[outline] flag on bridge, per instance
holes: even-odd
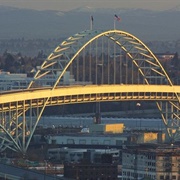
[[[116,21],[120,21],[122,19],[117,15],[115,13],[114,18],[114,29],[116,29]]]
[[[120,21],[122,19],[120,17],[115,14],[114,16],[115,20]]]

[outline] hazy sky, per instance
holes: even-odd
[[[164,10],[173,8],[180,5],[180,0],[0,0],[0,5],[11,6],[15,7],[32,9],[41,10],[57,10],[64,11],[73,9],[78,7],[85,6],[93,7],[106,8],[140,8],[156,10]]]

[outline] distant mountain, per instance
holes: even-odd
[[[27,9],[22,9],[14,8],[10,7],[0,6],[0,39],[21,38],[35,39],[40,38],[56,38],[67,37],[83,30],[90,28],[90,16],[93,15],[94,19],[94,29],[113,29],[114,19],[114,13],[121,17],[122,21],[116,23],[116,28],[126,31],[133,34],[139,38],[144,41],[149,40],[175,40],[180,38],[180,25],[179,20],[180,14],[179,7],[166,11],[154,11],[139,9],[99,9],[88,7],[82,7],[69,11],[65,12],[53,11],[39,11]]]

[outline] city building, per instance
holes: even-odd
[[[68,163],[64,165],[64,177],[66,178],[70,178],[78,180],[116,180],[118,179],[118,175],[117,166],[116,164],[106,163],[101,163],[97,164],[93,163],[80,163],[76,164],[72,163]]]
[[[136,144],[147,143],[164,143],[166,140],[166,134],[164,132],[155,130],[134,130],[132,134],[134,134],[133,138],[134,137],[135,137],[138,139],[133,141],[134,143],[135,141],[138,143]]]
[[[180,147],[174,147],[172,144],[172,147],[165,147],[167,148],[161,147],[156,150],[156,179],[163,180],[180,180]]]
[[[180,178],[180,148],[178,147],[172,146],[166,145],[168,146],[162,145],[161,146],[155,145],[153,146],[152,144],[148,145],[143,144],[145,145],[127,146],[122,150],[122,179],[125,180],[132,180],[136,179],[139,180],[143,179],[156,180],[179,180]]]
[[[87,150],[84,154],[82,161],[78,163],[66,162],[64,164],[64,177],[82,180],[117,180],[118,176],[118,162],[114,161],[118,154],[118,150],[115,150],[109,149],[107,152],[103,150]]]
[[[109,133],[114,134],[119,133],[123,133],[125,127],[123,123],[118,123],[120,124],[92,124],[89,128],[89,132],[92,133]]]
[[[36,80],[36,84],[37,86],[41,86],[46,87],[53,86],[60,75],[61,73],[61,71],[56,71],[52,74],[53,73],[46,74],[46,76],[44,76],[41,78]],[[74,84],[76,83],[73,75],[71,75],[69,71],[66,71],[60,81],[58,85],[67,85]],[[35,67],[37,68],[32,71],[36,72],[39,68],[40,69],[39,65],[38,67]]]
[[[98,163],[102,161],[102,157],[104,154],[108,156],[109,154],[111,157],[111,162],[114,163],[119,164],[120,162],[120,150],[116,149],[90,149],[74,148],[70,148],[65,147],[61,148],[52,148],[48,149],[47,154],[48,159],[52,161],[55,161],[61,163],[66,163],[64,162],[73,163],[77,163],[85,161],[91,163]],[[105,159],[104,157],[103,159]]]
[[[28,74],[22,73],[12,73],[8,72],[0,71],[0,91],[5,91],[13,89],[22,89],[27,88],[28,85],[32,78],[28,78],[27,75]]]
[[[5,91],[15,89],[26,89],[33,78],[32,77],[28,77],[26,73],[12,73],[8,72],[0,71],[0,91]],[[34,86],[39,87],[39,86],[48,87],[54,85],[55,82],[60,74],[60,71],[58,71],[57,70],[56,75],[50,74],[48,74],[45,76],[36,81],[36,85]],[[60,82],[60,84],[67,85],[71,84],[75,84],[75,80],[72,75],[71,76],[69,71],[67,71],[63,76],[63,77]]]
[[[106,127],[106,125],[97,124],[94,126],[95,125],[91,126],[94,128],[89,128],[89,131],[84,132],[80,133],[61,133],[57,134],[57,133],[47,135],[46,138],[48,144],[65,145],[93,145],[114,146],[121,146],[125,144],[132,144],[151,143],[163,143],[165,140],[165,134],[160,131],[154,131],[156,132],[150,131],[144,131],[146,130],[140,131],[133,131],[135,132],[130,131],[122,133],[113,133],[113,130],[104,130],[104,127]],[[119,130],[117,129],[119,132],[124,129],[119,128]],[[116,129],[114,129],[114,132],[116,132]],[[113,126],[109,128],[109,129],[113,127]]]
[[[114,146],[121,146],[121,145],[129,143],[130,142],[134,139],[130,137],[133,135],[129,134],[125,133],[126,134],[102,134],[80,133],[77,133],[73,134],[53,134],[49,135],[46,137],[48,144],[65,145],[95,145]]]

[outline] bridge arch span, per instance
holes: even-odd
[[[63,77],[73,63],[73,61],[76,61],[78,56],[85,50],[88,51],[92,51],[89,53],[98,53],[93,51],[93,48],[86,48],[89,46],[95,46],[96,51],[102,48],[103,50],[108,49],[107,56],[110,56],[123,56],[129,60],[131,60],[135,68],[137,69],[139,78],[141,77],[144,80],[139,80],[138,84],[167,84],[172,85],[172,83],[166,72],[159,61],[149,48],[139,39],[133,35],[127,32],[118,30],[110,30],[106,31],[98,30],[87,30],[76,34],[70,37],[55,48],[54,50],[43,63],[36,73],[33,79],[30,83],[28,88],[30,88],[38,82],[38,80],[42,79],[49,74],[54,75],[55,80],[52,85],[52,89],[59,85]],[[96,68],[97,67],[106,63],[101,59],[95,59],[98,57],[94,57],[89,65],[92,66],[92,63],[95,63]],[[94,44],[99,42],[100,38],[105,38],[108,40],[105,45],[105,41],[100,45]],[[87,80],[85,78],[82,80],[89,81],[94,84],[97,84],[97,80],[92,81],[92,77]],[[102,84],[118,84],[118,82],[112,82],[108,81],[106,82],[102,82]],[[119,50],[112,48],[112,44],[117,46]],[[75,82],[79,81],[80,77],[79,79],[76,74]],[[110,41],[112,42],[111,46],[107,47],[109,42]],[[114,59],[108,61],[117,61],[116,57]],[[118,78],[115,73],[113,79]],[[95,72],[98,79],[98,72]],[[123,82],[119,81],[119,85]],[[85,66],[83,71],[86,71]],[[91,73],[91,77],[93,72],[86,72]],[[131,84],[135,84],[132,81]],[[59,72],[57,76],[57,71]],[[130,82],[126,82],[126,84]],[[123,59],[120,60],[123,61]]]
[[[160,90],[155,94],[157,95],[149,96],[150,92],[146,93],[146,96],[141,96],[141,100],[145,100],[150,97],[155,98],[156,103],[161,115],[171,141],[180,138],[180,93],[173,88],[173,84],[162,65],[150,49],[139,39],[133,35],[127,32],[118,30],[109,30],[105,31],[101,30],[87,30],[76,34],[68,38],[55,48],[53,52],[45,59],[41,66],[37,68],[33,79],[25,91],[24,95],[31,94],[35,88],[43,89],[48,88],[48,92],[44,97],[40,99],[41,94],[35,93],[37,97],[37,101],[34,105],[33,98],[20,100],[21,98],[16,100],[6,101],[6,98],[12,93],[14,98],[17,92],[9,92],[8,95],[4,94],[0,95],[5,101],[4,103],[0,103],[0,112],[1,122],[0,127],[3,132],[0,138],[3,142],[0,147],[1,149],[12,148],[19,151],[26,152],[36,127],[46,106],[61,104],[60,102],[52,101],[52,94],[63,86],[65,92],[67,93],[65,87],[68,86],[73,92],[73,88],[76,84],[82,91],[82,85],[94,85],[96,88],[100,85],[108,85],[108,88],[114,90],[116,85],[120,86],[117,88],[127,88],[123,92],[123,97],[131,97],[135,99],[132,92],[129,96],[128,91],[128,85],[134,85],[138,87],[142,86],[147,87],[153,85],[159,89],[162,89],[162,94],[166,96],[161,96]],[[104,96],[101,87],[101,99],[105,98],[110,101],[109,91]],[[71,103],[72,98],[65,93],[61,98],[63,99],[68,96],[69,100],[68,103]],[[115,96],[121,100],[122,95],[116,90],[116,95]],[[170,93],[166,91],[168,86],[173,89]],[[78,98],[78,94],[73,94],[75,102]],[[85,100],[83,94],[81,94],[83,103],[89,100]],[[32,124],[32,117],[36,119],[35,124]],[[152,92],[156,92],[157,88],[153,88]],[[168,94],[172,93],[172,97]],[[91,98],[90,94],[87,98]],[[94,100],[98,102],[98,98]]]
[[[51,85],[52,89],[63,85],[63,79],[68,71],[70,75],[74,77],[74,82],[69,82],[69,85],[74,84],[136,84],[143,85],[141,84],[158,85],[168,85],[173,86],[173,84],[162,65],[150,49],[139,39],[135,36],[127,32],[114,29],[112,30],[87,30],[76,34],[68,38],[59,45],[54,50],[43,63],[35,75],[33,80],[29,85],[29,89],[39,81],[49,74],[54,75],[54,81]],[[177,102],[156,102],[158,108],[161,114],[164,123],[167,127],[172,123],[176,131],[179,122],[179,118],[176,113],[174,114],[174,110],[168,111],[168,109],[176,109],[179,113],[179,99],[178,94],[176,94]],[[173,136],[169,128],[167,128],[169,136]],[[56,73],[58,69],[60,73]]]

